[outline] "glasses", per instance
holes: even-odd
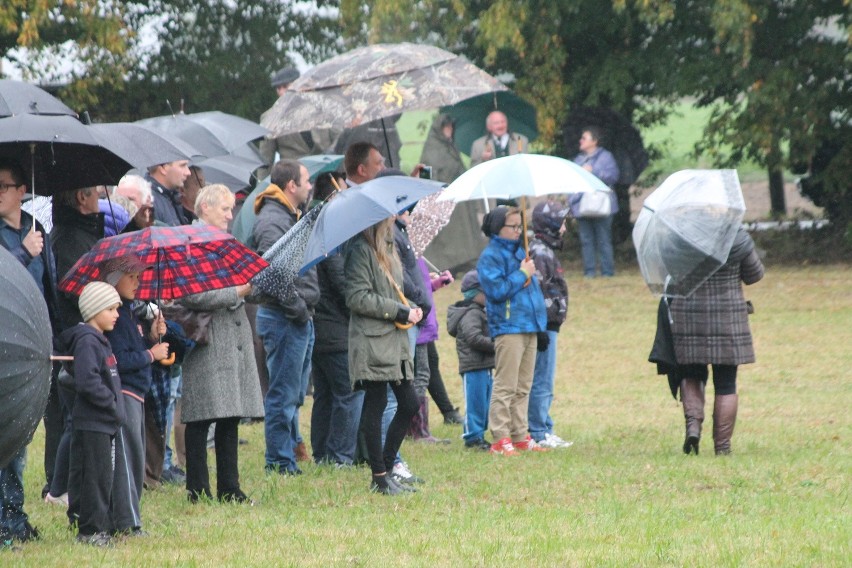
[[[0,183],[0,194],[4,194],[9,190],[18,188],[19,186],[23,184],[11,183]]]
[[[522,230],[522,225],[520,224],[516,224],[514,225],[504,225],[504,227],[509,228],[516,232],[521,232]]]

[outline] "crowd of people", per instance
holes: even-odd
[[[102,237],[158,225],[205,224],[228,231],[238,207],[252,207],[256,215],[249,242],[262,255],[297,223],[309,208],[378,177],[407,175],[386,165],[381,150],[366,140],[348,145],[341,172],[325,173],[312,183],[306,166],[281,153],[270,169],[270,184],[252,201],[220,184],[205,184],[203,171],[184,160],[152,165],[144,176],[128,175],[114,188],[83,188],[54,198],[51,233],[22,208],[27,178],[20,164],[0,159],[0,241],[31,274],[48,305],[57,351],[74,359],[54,368],[45,419],[45,501],[63,505],[80,542],[108,546],[115,536],[145,537],[141,500],[144,491],[165,483],[184,484],[189,501],[254,502],[239,483],[239,423],[263,420],[266,472],[270,475],[300,475],[305,460],[345,469],[365,462],[371,470],[370,490],[389,496],[412,492],[425,480],[413,472],[399,451],[406,436],[424,443],[444,443],[429,431],[429,394],[448,424],[461,424],[465,449],[505,456],[570,447],[557,433],[550,413],[555,387],[558,334],[568,311],[568,289],[558,256],[570,211],[566,205],[550,198],[535,205],[531,215],[532,240],[528,250],[522,244],[525,212],[512,205],[497,206],[485,215],[480,228],[488,241],[475,267],[461,278],[461,297],[446,313],[447,331],[455,340],[465,402],[464,416],[450,400],[441,375],[436,344],[439,319],[432,295],[455,280],[449,272],[431,271],[410,244],[408,210],[368,228],[298,279],[289,302],[262,296],[259,305],[246,303],[253,290],[249,284],[190,295],[165,308],[136,300],[141,273],[151,268],[133,256],[118,256],[100,265],[100,280],[87,284],[79,298],[57,290],[57,282]],[[684,451],[698,451],[708,363],[715,365],[718,453],[728,453],[736,410],[736,365],[753,361],[747,320],[734,330],[742,349],[704,352],[696,348],[692,328],[680,322],[702,309],[693,303],[674,302],[670,307],[678,365],[665,369],[681,389],[688,428]],[[25,446],[0,473],[1,535],[4,543],[39,538],[22,507]],[[505,115],[496,111],[488,115],[486,136],[474,142],[470,155],[475,163],[527,150],[527,138],[510,133]],[[597,247],[603,276],[614,275],[608,218],[580,228],[585,276],[594,276]],[[723,275],[732,311],[738,310],[737,283],[759,281],[763,270],[746,234]],[[174,365],[165,363],[181,338],[169,333],[167,322],[177,310],[203,321],[205,336]],[[586,128],[577,161],[608,183],[615,163],[596,144],[601,134]],[[437,117],[423,156],[454,152],[452,119]],[[300,433],[300,411],[312,386],[314,398],[309,441]],[[216,451],[216,492],[212,491],[207,458],[208,446]],[[465,170],[460,159],[432,172],[455,177]],[[714,287],[710,285],[698,302],[715,306]],[[294,76],[281,71],[272,81],[278,89]]]

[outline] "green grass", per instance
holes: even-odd
[[[614,279],[585,281],[575,269],[567,271],[571,295],[569,318],[560,335],[556,398],[552,407],[557,433],[576,442],[571,449],[507,459],[463,450],[459,429],[432,420],[435,435],[453,438],[451,446],[434,447],[407,442],[401,448],[412,469],[429,481],[417,494],[392,499],[368,493],[368,470],[339,471],[307,464],[301,478],[267,477],[263,472],[263,426],[240,427],[249,444],[240,448],[242,486],[258,503],[253,507],[187,503],[180,488],[169,487],[145,493],[142,513],[150,538],[125,541],[112,550],[97,550],[74,544],[61,510],[37,500],[42,483],[43,432],[39,429],[31,448],[26,476],[27,510],[45,537],[18,552],[0,551],[0,566],[233,566],[581,566],[845,566],[852,555],[849,489],[852,386],[852,298],[849,267],[770,268],[764,281],[746,289],[757,310],[751,320],[759,362],[740,368],[740,413],[730,458],[714,458],[709,434],[702,441],[700,457],[682,455],[683,417],[665,382],[646,361],[654,332],[656,304],[635,268],[623,267]],[[442,372],[453,400],[462,403],[453,343],[443,332],[439,344]],[[457,284],[435,296],[441,315],[459,295]],[[302,433],[309,438],[310,398],[301,416]]]

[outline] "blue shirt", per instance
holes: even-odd
[[[0,220],[0,238],[2,238],[3,246],[8,250],[23,264],[35,281],[42,295],[45,293],[44,286],[44,280],[45,268],[42,256],[38,255],[34,257],[30,255],[23,245],[23,241],[28,231],[31,230],[33,221],[31,216],[22,211],[21,214],[21,225],[20,229],[16,229],[8,225],[2,220]]]

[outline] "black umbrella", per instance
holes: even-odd
[[[255,123],[240,117],[216,111],[202,113],[167,115],[140,120],[136,122],[150,127],[167,135],[182,139],[196,148],[209,158],[231,154],[247,143],[267,135],[267,129]]]
[[[5,467],[18,450],[30,439],[44,413],[50,388],[51,363],[50,358],[52,349],[51,328],[47,307],[33,278],[18,260],[13,257],[4,247],[0,247],[0,315],[0,383],[0,467]]]
[[[579,152],[579,140],[585,127],[596,126],[602,131],[600,145],[612,153],[618,165],[620,173],[617,184],[627,186],[633,184],[648,165],[649,157],[645,149],[640,132],[630,121],[612,109],[603,107],[581,107],[572,111],[566,120],[563,131],[567,157],[572,158]]]
[[[115,184],[133,166],[114,153],[92,134],[93,130],[71,116],[46,116],[23,114],[0,119],[0,156],[17,160],[28,172],[28,181],[30,192],[45,195],[51,195],[57,192],[105,184]]]
[[[58,99],[36,86],[24,82],[6,79],[0,81],[0,117],[4,117],[23,114],[60,115],[77,116],[77,114]]]
[[[145,170],[151,166],[182,160],[188,160],[194,157],[202,156],[200,152],[193,147],[179,139],[167,140],[163,134],[153,129],[140,124],[128,123],[104,123],[87,126],[94,131],[94,138],[139,170]]]

